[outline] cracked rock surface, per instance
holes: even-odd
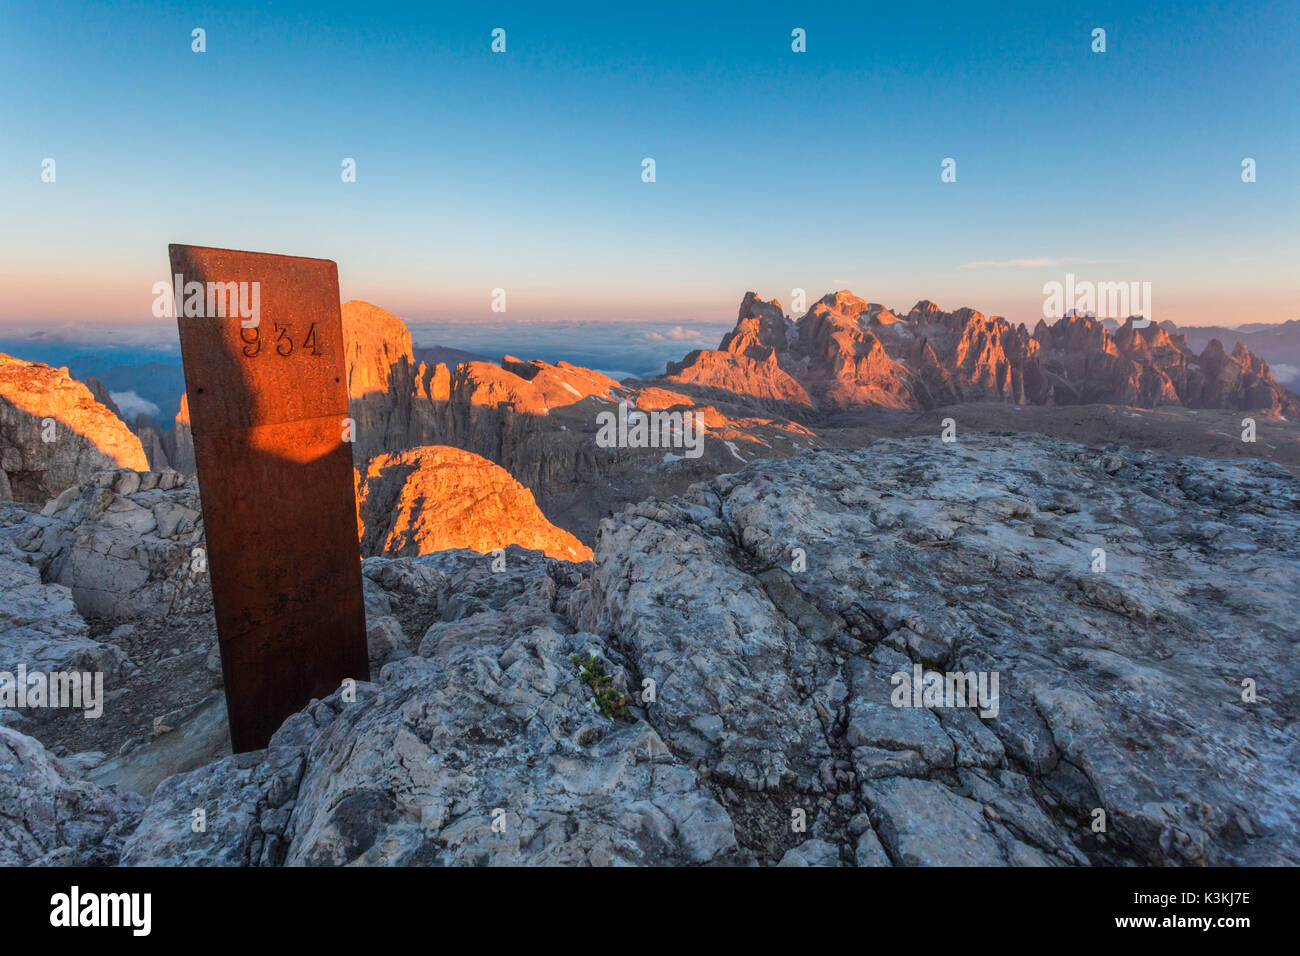
[[[633,664],[662,689],[651,716],[671,747],[735,790],[793,792],[824,810],[819,822],[850,856],[837,813],[866,812],[892,861],[905,863],[1130,861],[1148,863],[1296,862],[1300,827],[1295,648],[1300,632],[1300,482],[1280,468],[1122,450],[1096,451],[1042,437],[986,437],[945,445],[937,439],[882,440],[858,452],[815,452],[718,479],[675,502],[646,502],[606,522],[596,552],[587,626],[617,633]],[[891,676],[917,665],[942,671],[999,675],[998,713],[984,720],[970,709],[894,707]],[[1097,810],[1106,814],[1106,832],[1091,829]],[[1243,682],[1253,682],[1258,695],[1248,703]]]
[[[1266,461],[1218,461],[1074,444],[1032,435],[989,435],[948,444],[925,438],[881,440],[859,451],[819,451],[755,464],[668,500],[649,500],[603,520],[591,563],[565,563],[510,547],[503,571],[472,551],[366,561],[366,603],[373,627],[382,618],[386,661],[373,683],[345,687],[287,720],[266,751],[222,759],[162,782],[120,857],[124,863],[539,865],[555,864],[1015,865],[1300,863],[1300,745],[1294,689],[1300,679],[1300,480]],[[898,707],[898,678],[916,671],[986,677],[984,698]],[[206,832],[191,831],[193,809],[206,809]]]

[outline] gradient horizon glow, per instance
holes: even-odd
[[[789,304],[792,288],[805,288],[809,303],[840,287],[900,310],[923,298],[1035,324],[1048,280],[1151,281],[1156,321],[1230,325],[1300,318],[1300,4],[1184,4],[1176,11],[1105,2],[1047,9],[1042,3],[846,6],[569,5],[557,12],[501,3],[458,10],[386,4],[78,4],[17,2],[0,10],[0,327],[151,322],[152,284],[167,277],[167,243],[179,242],[336,259],[344,298],[362,298],[412,321],[730,321],[745,290]],[[507,289],[508,315],[490,312],[492,289]],[[944,157],[957,159],[957,183],[939,182]],[[493,28],[507,30],[507,53],[490,52]],[[340,182],[342,159],[356,159],[357,183]],[[207,53],[190,52],[193,28],[206,29]],[[1257,161],[1258,182],[1241,182],[1242,158]],[[657,182],[641,182],[642,157],[655,158]],[[807,53],[791,52],[793,28],[807,30]],[[1106,29],[1107,53],[1090,51],[1093,28]],[[57,183],[41,183],[43,158],[57,161]]]

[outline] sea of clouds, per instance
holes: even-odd
[[[616,379],[653,377],[663,373],[667,362],[679,360],[695,349],[716,348],[722,336],[733,328],[732,323],[703,323],[699,324],[657,323],[548,322],[517,323],[503,322],[469,324],[446,322],[410,323],[415,348],[442,346],[471,352],[497,363],[506,353],[522,359],[539,359],[553,363],[562,360],[599,371]]]

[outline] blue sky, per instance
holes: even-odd
[[[364,298],[412,320],[487,321],[493,288],[506,288],[509,320],[727,321],[746,289],[787,302],[796,286],[813,298],[839,287],[901,309],[924,297],[1033,323],[1042,310],[1042,284],[1072,271],[1083,280],[1153,282],[1153,317],[1192,325],[1300,318],[1300,4],[1102,4],[802,5],[577,5],[305,4],[9,3],[0,12],[0,324],[151,321],[152,284],[166,276],[166,244],[177,241],[337,259],[344,298]],[[1241,183],[1242,157],[1257,160],[1258,182]],[[206,29],[207,53],[191,53],[192,28]],[[792,28],[807,30],[807,53],[791,52]],[[957,160],[957,182],[939,181],[944,157]],[[494,27],[506,29],[507,52],[489,50]],[[342,159],[356,159],[357,182],[340,181]],[[57,182],[41,183],[43,158],[56,159]],[[655,158],[657,182],[641,182],[642,158]],[[1093,28],[1106,29],[1107,52],[1090,51]]]

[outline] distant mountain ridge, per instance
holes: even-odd
[[[734,327],[721,336],[720,348],[695,350],[656,379],[621,381],[572,363],[501,357],[487,362],[460,350],[415,348],[405,323],[381,308],[355,300],[341,306],[351,410],[357,425],[355,462],[362,470],[372,457],[435,444],[461,447],[503,467],[532,492],[544,515],[589,541],[602,514],[616,504],[680,483],[682,487],[758,457],[783,457],[830,443],[853,447],[877,434],[928,426],[916,416],[963,404],[974,421],[1002,422],[1000,409],[1029,416],[1031,408],[1073,407],[1220,409],[1219,422],[1183,436],[1199,449],[1214,445],[1226,412],[1251,411],[1286,427],[1300,415],[1300,406],[1263,358],[1243,344],[1203,338],[1214,329],[1179,330],[1168,322],[1142,329],[1074,316],[1028,328],[966,308],[948,312],[927,300],[900,314],[845,290],[824,296],[796,321],[776,302],[745,295]],[[103,410],[102,425],[124,420],[127,429],[110,429],[156,470],[194,471],[193,449],[184,394],[169,428],[114,401],[125,396],[88,374],[84,396]],[[684,459],[674,449],[597,447],[597,415],[622,403],[633,409],[700,415],[709,437],[700,460]],[[36,501],[56,494],[92,462],[78,460],[66,476],[30,433],[9,444],[4,470],[10,496]],[[1300,325],[1292,321],[1248,334],[1283,343]],[[1111,421],[1102,413],[1088,413],[1087,421]],[[115,354],[110,368],[123,367],[122,355]],[[1015,414],[997,427],[1017,426]]]
[[[1041,405],[1113,404],[1152,408],[1162,405],[1264,411],[1292,417],[1300,415],[1300,399],[1275,380],[1268,363],[1239,342],[1230,353],[1216,337],[1208,340],[1199,353],[1187,344],[1186,333],[1162,324],[1136,328],[1131,317],[1112,332],[1098,319],[1073,315],[1027,328],[968,308],[947,312],[925,299],[903,316],[844,290],[823,296],[798,320],[786,316],[778,300],[764,301],[751,291],[742,300],[736,325],[715,350],[697,350],[667,367],[664,382],[721,390],[735,396],[825,411],[870,407],[927,409],[945,405],[986,401]]]
[[[1180,327],[1168,320],[1159,323],[1167,332],[1183,334],[1188,348],[1200,353],[1212,340],[1218,339],[1223,345],[1241,343],[1253,353],[1266,359],[1277,381],[1293,391],[1300,389],[1300,318],[1277,323],[1250,323],[1234,326],[1213,325]],[[1110,332],[1116,331],[1122,323],[1108,318],[1101,321]]]
[[[1274,324],[1254,323],[1233,329],[1216,326],[1192,327],[1177,330],[1185,335],[1188,347],[1199,351],[1216,338],[1226,345],[1228,342],[1241,343],[1255,354],[1264,356],[1269,362],[1276,379],[1285,386],[1293,390],[1300,386],[1300,320],[1291,320]]]

